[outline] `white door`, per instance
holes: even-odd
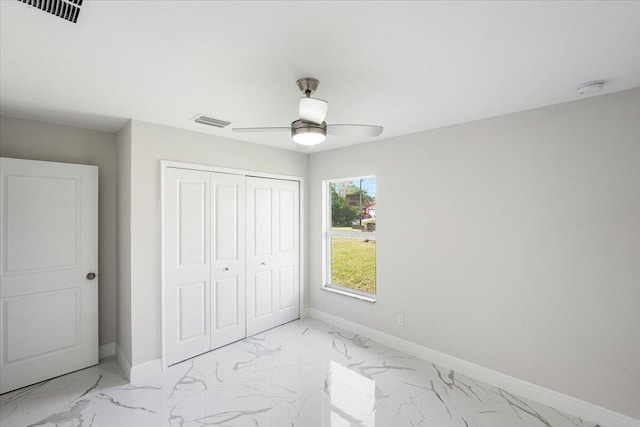
[[[211,192],[210,173],[206,172],[172,168],[167,168],[164,185],[164,249],[165,289],[164,293],[165,343],[167,363],[173,364],[210,350],[211,337],[210,322],[210,258],[210,196]]]
[[[245,322],[245,192],[245,176],[228,174],[211,173],[211,204],[212,208],[211,223],[212,234],[211,243],[212,264],[211,269],[212,290],[211,295],[211,350],[246,337]]]
[[[298,182],[251,177],[247,177],[247,260],[246,264],[247,274],[247,335],[250,336],[299,317],[299,189]]]
[[[2,393],[98,363],[98,250],[98,168],[94,166],[0,158],[0,320],[0,392]]]
[[[274,298],[275,316],[276,326],[300,318],[299,300],[299,183],[292,181],[277,180],[274,187],[276,192],[276,213],[274,217],[274,234],[276,235],[274,257],[275,293]]]
[[[241,339],[246,336],[245,321],[245,277],[244,176],[174,168],[167,168],[164,185],[164,253],[165,285],[164,296],[165,346],[167,365],[175,363]]]

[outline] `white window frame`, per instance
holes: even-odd
[[[323,266],[322,289],[331,292],[355,298],[369,302],[375,303],[378,286],[377,273],[378,269],[377,264],[377,249],[376,232],[346,231],[338,231],[332,230],[332,205],[330,184],[335,182],[348,181],[370,178],[376,179],[375,175],[363,175],[350,178],[340,178],[325,180],[322,182],[323,188]],[[345,237],[371,240],[376,241],[376,260],[375,264],[376,276],[376,293],[372,293],[359,290],[336,284],[331,283],[331,262],[332,258],[331,249],[331,238],[335,236],[340,237]]]

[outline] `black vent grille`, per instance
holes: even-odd
[[[71,22],[76,23],[80,12],[80,7],[82,6],[83,0],[17,0],[19,1],[48,13],[56,16]]]

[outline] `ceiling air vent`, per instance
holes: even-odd
[[[76,23],[80,12],[80,8],[84,0],[17,0],[19,1],[48,13],[56,16],[71,22]]]
[[[204,115],[200,115],[195,118],[195,122],[198,123],[202,124],[219,128],[223,128],[229,125],[231,123],[230,122],[205,116]]]

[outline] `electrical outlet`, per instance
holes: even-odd
[[[403,315],[397,315],[397,323],[399,326],[403,326],[404,324],[404,319]]]

